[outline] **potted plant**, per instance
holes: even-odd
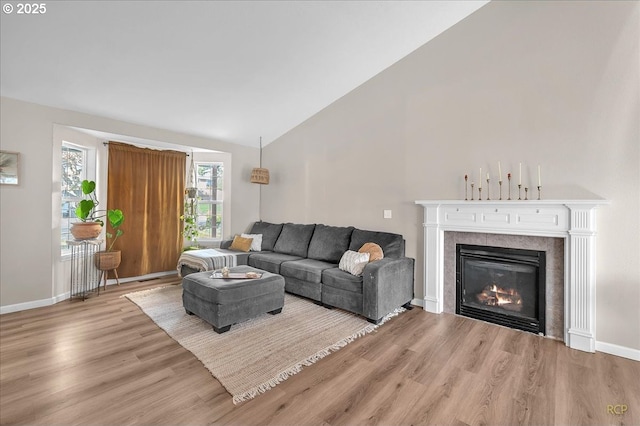
[[[184,238],[190,241],[190,245],[184,251],[198,248],[197,236],[198,238],[197,217],[196,211],[197,207],[197,198],[189,196],[187,200],[185,200],[184,210],[184,214],[179,217],[184,222],[183,235]]]
[[[80,201],[76,207],[75,212],[76,216],[80,221],[72,224],[70,231],[76,240],[81,240],[97,238],[102,230],[103,222],[96,215],[96,208],[99,203],[96,197],[95,192],[96,185],[94,181],[83,180],[81,184],[82,193],[86,197]]]
[[[95,261],[96,267],[103,272],[104,276],[105,289],[108,276],[108,271],[113,270],[119,285],[118,277],[116,269],[119,265],[121,261],[121,250],[113,250],[113,246],[116,240],[124,233],[122,229],[119,229],[124,220],[124,215],[122,211],[118,209],[114,209],[106,211],[106,216],[108,224],[113,232],[105,232],[107,239],[107,250],[98,252],[95,255]]]

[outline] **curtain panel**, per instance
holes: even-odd
[[[121,209],[126,217],[120,228],[125,232],[116,242],[113,249],[122,251],[122,260],[118,270],[119,277],[135,277],[157,272],[171,271],[176,269],[177,263],[183,244],[181,215],[183,215],[186,162],[186,154],[182,152],[141,148],[118,142],[109,142],[107,209]]]

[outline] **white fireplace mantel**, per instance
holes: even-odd
[[[588,200],[483,201],[439,200],[421,200],[414,202],[424,207],[424,310],[438,314],[443,312],[444,276],[444,231],[553,237],[565,238],[565,285],[564,340],[568,347],[595,353],[595,323],[596,207],[610,203],[602,199]]]

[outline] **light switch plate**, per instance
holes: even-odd
[[[383,218],[387,219],[391,219],[392,217],[392,210],[383,210]]]

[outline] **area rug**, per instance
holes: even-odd
[[[134,303],[171,337],[196,356],[233,397],[233,403],[237,404],[267,391],[303,369],[360,337],[377,329],[383,322],[405,310],[401,308],[384,318],[380,325],[373,325],[360,317],[338,309],[327,309],[307,300],[285,293],[285,304],[281,313],[276,315],[265,314],[251,320],[232,326],[229,332],[216,334],[210,325],[196,316],[187,315],[182,304],[182,285],[173,285],[128,294],[124,296]]]

